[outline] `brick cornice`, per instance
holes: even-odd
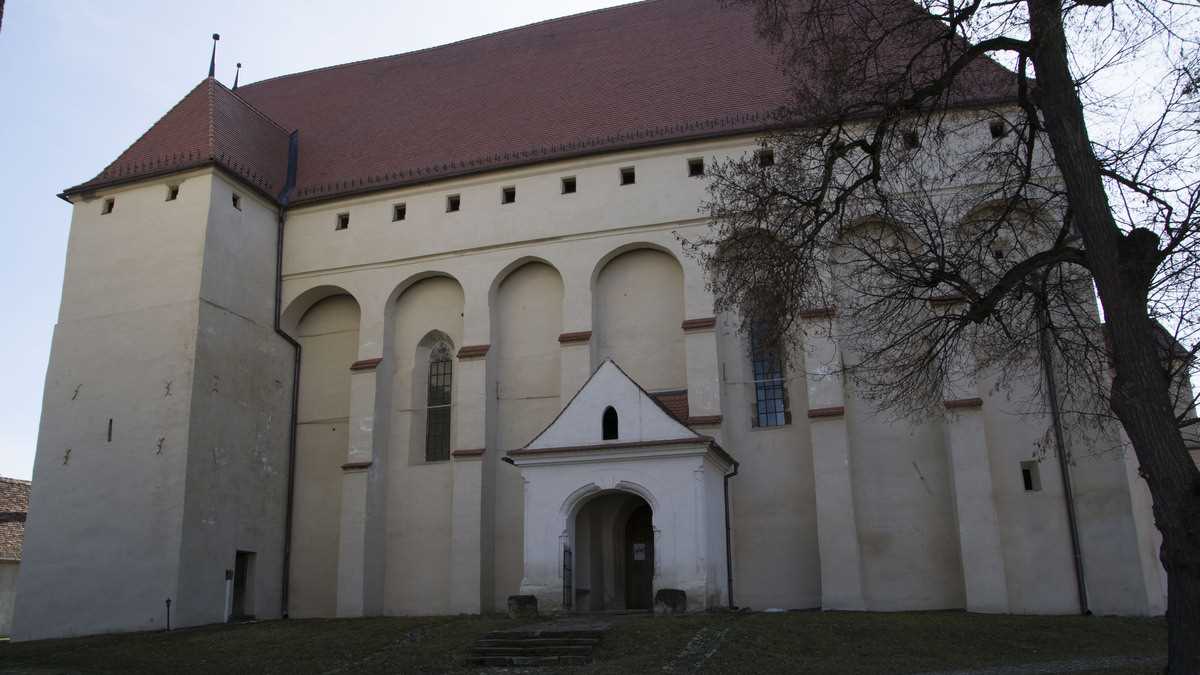
[[[477,458],[482,456],[485,452],[485,448],[474,448],[472,449],[460,449],[452,450],[450,454],[455,458]]]
[[[845,412],[844,406],[832,406],[826,407],[809,409],[807,414],[809,418],[815,419],[820,418],[827,418],[840,417],[844,416]]]
[[[696,318],[683,321],[681,325],[682,330],[687,331],[692,331],[707,330],[715,328],[716,322],[715,317],[707,317],[705,318]]]
[[[693,416],[688,418],[688,426],[698,426],[719,425],[722,421],[722,415],[708,415],[706,416]]]
[[[470,345],[461,347],[457,354],[458,359],[462,360],[467,359],[471,359],[484,357],[488,352],[490,348],[490,344],[485,344],[481,345]]]
[[[592,335],[592,331],[579,331],[575,332],[568,332],[562,333],[557,337],[560,344],[567,344],[586,343],[590,341]]]
[[[359,462],[352,462],[344,463],[341,467],[343,471],[355,471],[366,470],[372,465],[372,461],[361,461]]]
[[[375,370],[382,360],[382,357],[367,359],[356,361],[350,365],[350,371],[358,371]]]
[[[836,307],[828,306],[801,310],[798,314],[799,318],[812,320],[817,319],[829,319],[835,317],[837,312]]]
[[[983,402],[981,398],[976,397],[974,398],[970,398],[947,400],[944,401],[945,408],[949,410],[958,409],[963,409],[982,408]]]

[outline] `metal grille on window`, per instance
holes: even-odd
[[[788,406],[786,382],[782,360],[775,345],[768,341],[769,333],[761,323],[751,325],[750,338],[753,379],[755,390],[755,405],[753,423],[755,427],[769,427],[786,425],[791,422]]]
[[[426,429],[426,461],[437,461],[448,460],[450,452],[452,361],[449,347],[444,343],[438,343],[431,352],[429,368]]]

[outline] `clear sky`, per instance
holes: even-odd
[[[0,247],[0,287],[8,288],[9,318],[0,329],[0,476],[31,477],[49,349],[60,300],[70,206],[55,196],[61,189],[93,177],[207,74],[212,32],[220,33],[217,77],[231,86],[236,62],[243,62],[242,83],[293,72],[414,50],[591,9],[621,4],[620,0],[513,0],[494,2],[392,0],[340,2],[147,1],[6,0],[0,34],[0,226],[6,243]]]

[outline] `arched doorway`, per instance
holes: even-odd
[[[654,581],[654,535],[652,510],[646,500],[635,494],[623,491],[607,491],[599,494],[587,501],[578,511],[574,519],[572,569],[573,608],[577,611],[597,611],[631,609],[651,609]]]

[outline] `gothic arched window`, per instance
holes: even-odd
[[[425,455],[426,461],[439,461],[448,460],[450,455],[451,405],[452,373],[453,363],[449,345],[440,341],[431,351],[429,361],[427,399]]]
[[[619,438],[618,417],[616,410],[610,406],[604,410],[602,418],[602,440],[615,440]]]
[[[769,427],[790,424],[790,412],[788,408],[787,389],[783,363],[777,345],[770,335],[769,327],[763,322],[753,322],[750,328],[750,338],[752,373],[755,395],[755,405],[753,423],[754,427]]]

